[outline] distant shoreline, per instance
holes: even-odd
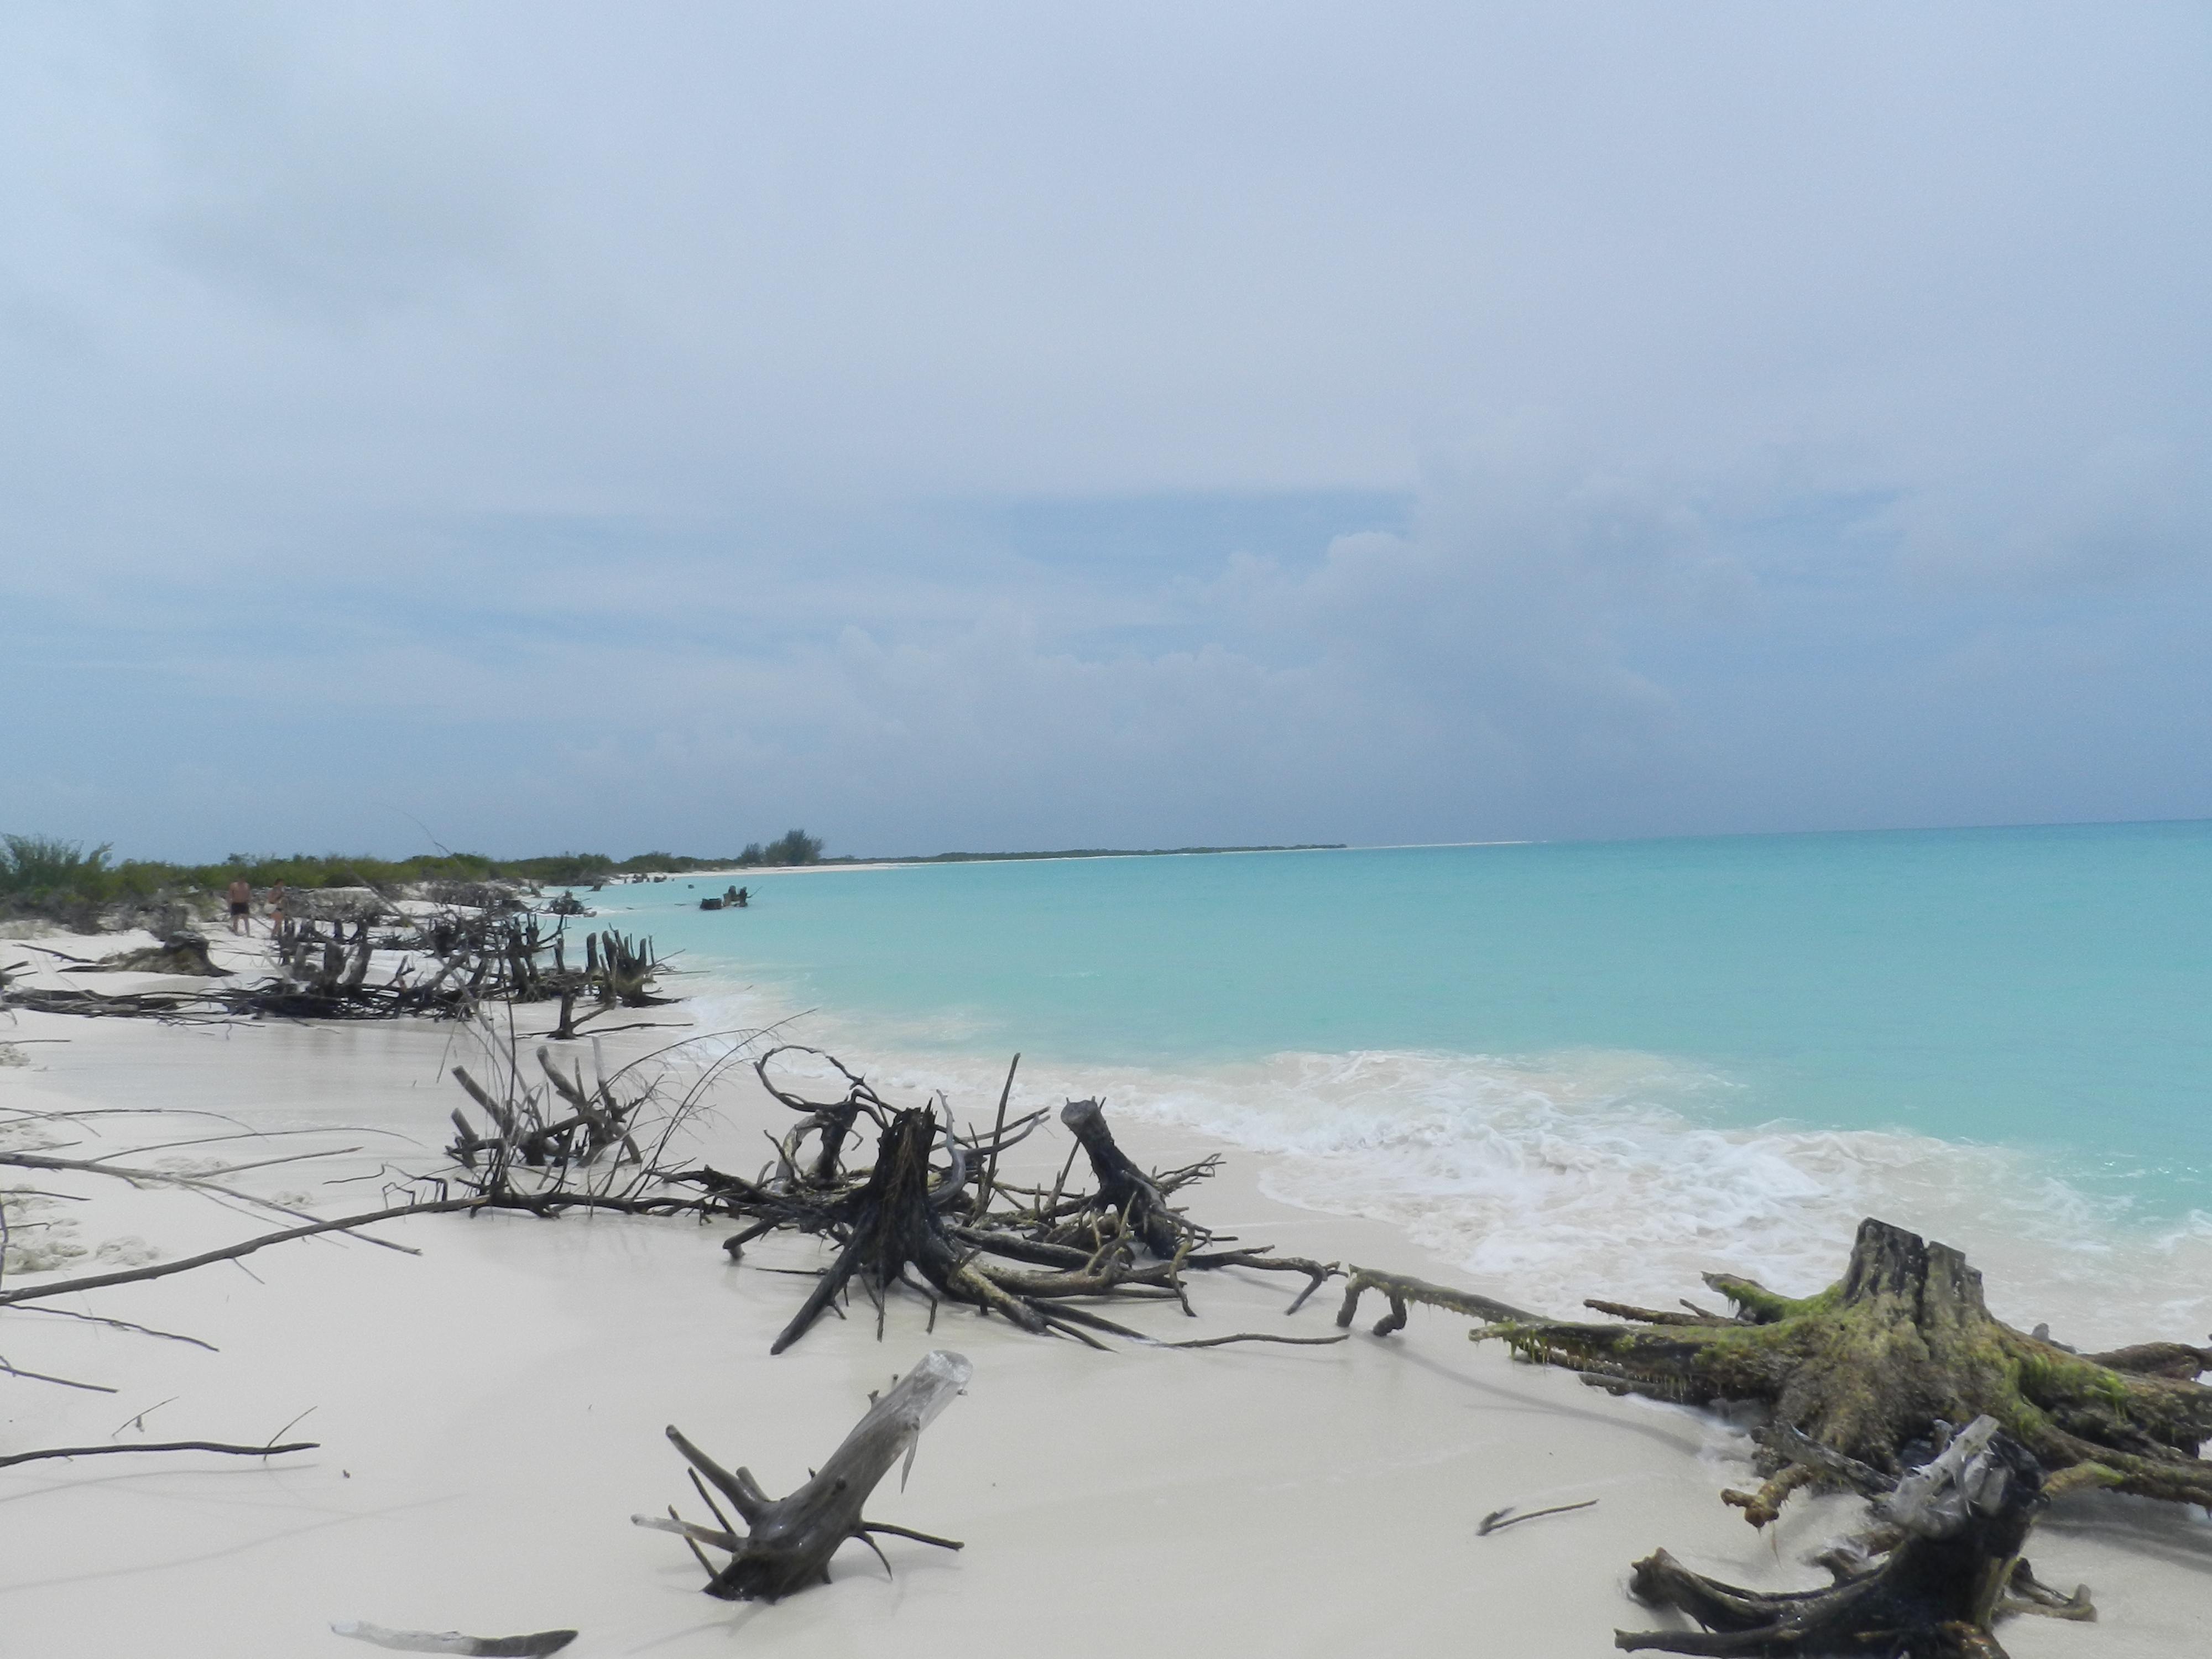
[[[866,858],[848,855],[816,860],[818,865],[843,864],[900,865],[1036,860],[1098,858],[1162,857],[1208,854],[1347,850],[1349,843],[1301,843],[1294,844],[1237,846],[1198,846],[1168,848],[1133,849],[1085,848],[1043,851],[976,853],[951,852],[930,855],[888,856]]]
[[[953,852],[930,855],[889,856],[839,855],[787,865],[720,865],[693,868],[626,872],[606,880],[606,885],[645,884],[677,878],[731,876],[753,877],[837,870],[871,870],[951,864],[1140,858],[1350,850],[1350,843],[1306,843],[1299,844],[1135,849],[1107,848],[994,853]],[[586,881],[545,884],[588,888],[594,884]]]

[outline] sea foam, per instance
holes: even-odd
[[[1672,1308],[1682,1297],[1719,1306],[1699,1277],[1708,1270],[1742,1273],[1792,1295],[1814,1292],[1838,1277],[1859,1220],[1872,1214],[1961,1248],[1985,1275],[1992,1310],[2024,1328],[2048,1321],[2059,1339],[2091,1349],[2154,1338],[2203,1341],[2212,1318],[2212,1218],[2195,1212],[2179,1224],[2134,1224],[2118,1200],[2088,1196],[2046,1157],[1902,1132],[1724,1125],[1727,1078],[1663,1056],[1611,1050],[1510,1058],[1426,1051],[1279,1054],[1255,1062],[1165,1067],[1057,1065],[1048,1056],[1024,1059],[1017,1106],[1102,1095],[1118,1119],[1177,1126],[1266,1156],[1263,1190],[1297,1206],[1385,1221],[1489,1295],[1548,1313],[1573,1317],[1587,1296]],[[887,1046],[880,1032],[815,1013],[793,1037],[835,1050],[894,1099],[943,1091],[963,1121],[988,1116],[1004,1073],[1005,1058]],[[753,1029],[791,1013],[769,996],[719,991],[695,1004],[708,1029]]]

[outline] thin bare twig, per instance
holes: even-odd
[[[1577,1503],[1554,1506],[1516,1515],[1511,1504],[1486,1515],[1477,1527],[1477,1536],[1485,1536],[1524,1521],[1594,1507],[1599,1501],[1595,1498]]]
[[[114,1444],[101,1446],[47,1449],[0,1456],[0,1468],[34,1461],[106,1455],[199,1451],[249,1456],[270,1456],[319,1449],[319,1443],[297,1443],[251,1446],[202,1441],[185,1441],[135,1445]]]

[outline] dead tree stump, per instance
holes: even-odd
[[[1986,1311],[1981,1275],[1955,1250],[1871,1218],[1862,1223],[1844,1278],[1810,1298],[1784,1297],[1748,1279],[1709,1273],[1705,1281],[1737,1306],[1735,1318],[1588,1304],[1629,1322],[1611,1325],[1508,1321],[1473,1335],[1504,1340],[1522,1357],[1577,1370],[1595,1385],[1701,1404],[1727,1399],[1771,1404],[1776,1431],[1763,1437],[1765,1485],[1758,1492],[1726,1494],[1756,1526],[1771,1521],[1793,1489],[1822,1480],[1847,1484],[1851,1464],[1893,1479],[1942,1432],[1941,1426],[1989,1415],[2049,1472],[2052,1492],[2096,1485],[2176,1502],[2212,1504],[2212,1465],[2197,1455],[2212,1432],[2212,1391],[2193,1380],[2212,1360],[2212,1351],[2163,1342],[2100,1356],[2081,1355],[2001,1323]]]
[[[1861,1656],[1878,1659],[2004,1659],[1990,1629],[2035,1514],[2044,1504],[2042,1470],[2028,1451],[1986,1417],[1978,1419],[1928,1465],[1906,1475],[1884,1510],[1902,1538],[1880,1565],[1818,1590],[1770,1594],[1746,1590],[1690,1571],[1662,1550],[1634,1565],[1631,1592],[1648,1604],[1679,1609],[1705,1626],[1705,1632],[1615,1632],[1622,1650],[1796,1659],[1801,1656]]]

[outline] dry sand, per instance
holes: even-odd
[[[764,1269],[817,1263],[806,1243],[771,1243],[732,1267],[718,1247],[724,1228],[618,1217],[416,1218],[382,1230],[419,1257],[344,1240],[293,1243],[234,1264],[75,1299],[77,1308],[196,1335],[219,1352],[19,1310],[0,1311],[0,1353],[15,1366],[104,1384],[112,1395],[0,1377],[5,1448],[193,1437],[261,1443],[291,1420],[320,1450],[268,1463],[199,1455],[52,1462],[0,1471],[0,1654],[222,1657],[372,1653],[330,1632],[337,1620],[489,1634],[576,1626],[573,1655],[1129,1654],[1608,1653],[1613,1631],[1655,1622],[1623,1592],[1629,1562],[1662,1543],[1698,1569],[1763,1586],[1821,1582],[1801,1560],[1856,1512],[1844,1499],[1800,1502],[1763,1537],[1716,1498],[1747,1476],[1744,1440],[1706,1413],[1606,1395],[1466,1340],[1463,1322],[1418,1310],[1406,1334],[1325,1347],[1095,1352],[953,1309],[895,1297],[880,1342],[865,1303],[775,1359],[766,1352],[804,1283]],[[193,1027],[23,1016],[0,1032],[26,1064],[0,1065],[0,1107],[24,1145],[23,1113],[125,1108],[217,1113],[258,1130],[307,1131],[253,1152],[362,1149],[243,1177],[263,1194],[299,1194],[327,1215],[373,1207],[376,1167],[430,1168],[459,1092],[447,1080],[451,1027]],[[975,1381],[924,1437],[908,1490],[886,1481],[872,1515],[967,1541],[958,1555],[887,1538],[893,1577],[858,1545],[839,1556],[832,1583],[773,1606],[715,1602],[678,1541],[630,1525],[632,1512],[697,1508],[661,1428],[670,1423],[779,1493],[802,1481],[890,1377],[933,1346],[969,1356]],[[2015,1620],[2002,1632],[2015,1659],[2099,1659],[2200,1651],[2212,1597],[2212,1530],[2202,1518],[2126,1500],[2077,1498],[2045,1519],[2031,1552],[2046,1581],[2095,1587],[2100,1624]],[[1378,1224],[1290,1209],[1261,1193],[1262,1159],[1146,1126],[1123,1133],[1139,1158],[1163,1167],[1221,1149],[1227,1168],[1193,1200],[1210,1225],[1293,1251],[1468,1282]],[[86,1252],[64,1273],[155,1250],[169,1259],[260,1231],[258,1224],[177,1193],[9,1171],[0,1183],[85,1194],[27,1212]],[[1326,1291],[1286,1322],[1292,1279],[1218,1273],[1196,1283],[1197,1322],[1154,1307],[1136,1320],[1170,1339],[1248,1330],[1328,1334],[1336,1299]],[[712,1145],[753,1166],[761,1131],[786,1117],[747,1077],[726,1091]],[[106,1151],[192,1133],[172,1118],[85,1120]],[[1595,1499],[1598,1506],[1479,1538],[1486,1511]],[[148,1153],[147,1160],[236,1154],[242,1143]],[[88,956],[131,941],[39,941]],[[104,975],[79,981],[104,990],[152,982]]]

